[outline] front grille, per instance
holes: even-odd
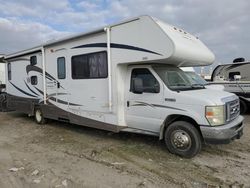
[[[240,112],[240,104],[239,99],[237,99],[232,101],[231,101],[227,103],[226,104],[227,120],[227,121],[231,121],[235,119],[235,118],[239,116]]]

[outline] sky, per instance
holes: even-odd
[[[214,53],[216,57],[216,64],[221,63],[230,63],[235,57],[243,57],[247,60],[250,60],[250,0],[211,0],[207,1],[201,0],[59,0],[38,0],[34,1],[28,0],[0,0],[0,53],[7,54],[35,46],[45,42],[63,37],[67,35],[88,31],[132,17],[143,15],[151,15],[165,22],[183,29],[194,35],[199,37]]]

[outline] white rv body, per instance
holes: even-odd
[[[2,64],[0,63],[0,84],[5,84],[5,68],[4,64]],[[1,62],[1,58],[2,59],[5,57],[3,55],[0,55],[0,60]]]
[[[5,69],[4,64],[0,64],[0,83],[5,84]]]
[[[207,143],[215,141],[228,142],[235,138],[240,138],[243,127],[242,122],[243,118],[238,113],[238,98],[233,94],[220,91],[213,91],[208,94],[208,89],[191,88],[184,91],[172,90],[163,81],[159,71],[166,70],[181,71],[176,67],[183,66],[202,66],[212,64],[214,60],[214,55],[198,38],[180,29],[148,16],[143,16],[87,33],[52,42],[27,50],[13,54],[7,55],[5,59],[7,76],[7,105],[10,110],[16,110],[35,115],[36,109],[40,108],[45,118],[54,119],[116,132],[126,131],[154,135],[162,139],[168,125],[178,119],[195,123]],[[211,126],[204,114],[208,106],[222,106],[230,111],[232,104],[236,105],[232,116],[227,117],[227,121],[221,126]],[[138,75],[147,75],[149,79],[139,78],[139,83],[143,81],[157,81],[157,88],[147,88],[140,93],[134,92],[132,84],[136,80]],[[32,56],[36,58],[36,62],[32,60]],[[89,70],[84,72],[81,70]]]

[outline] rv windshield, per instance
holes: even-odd
[[[196,84],[207,85],[208,83],[200,76],[194,72],[185,72],[188,77],[189,77],[191,82],[193,83],[191,84]]]
[[[196,82],[192,82],[185,72],[178,68],[173,66],[154,66],[153,68],[168,88],[175,91],[182,91],[196,89],[203,89],[204,87],[204,85],[200,83]]]

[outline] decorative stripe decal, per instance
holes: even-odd
[[[165,108],[173,109],[176,110],[185,111],[185,110],[173,107],[161,105],[156,104],[152,104],[156,107]]]
[[[230,65],[230,66],[225,68],[226,71],[229,71],[230,70],[238,67],[243,65],[245,64],[238,64],[237,63]]]
[[[30,94],[23,90],[14,85],[13,83],[9,81],[13,86],[14,87],[19,91],[24,94],[31,97],[35,97],[36,98],[38,96],[35,96],[31,94]]]
[[[30,71],[32,71],[39,72],[43,77],[43,70],[41,68],[34,66],[28,65],[26,68],[27,75]],[[61,83],[54,78],[54,77],[49,74],[50,73],[45,72],[45,77],[51,81],[55,81],[55,83],[59,83],[59,84]],[[65,89],[65,88],[60,85],[60,88]]]
[[[156,52],[142,48],[129,45],[122,44],[112,43],[110,45],[111,48],[125,49],[130,50],[140,51],[154,54],[158,55],[162,55],[161,56],[163,55]],[[83,48],[89,48],[96,47],[105,48],[107,47],[107,43],[91,43],[93,44],[88,44],[77,46],[70,49]]]
[[[26,70],[27,74],[31,71],[33,71],[38,72],[42,74],[43,72],[44,71],[40,68],[35,66],[28,65],[27,67],[26,65]],[[45,76],[46,74],[46,77],[50,77],[49,78],[56,81],[56,79],[52,76],[46,72]]]
[[[46,94],[46,95],[47,100],[52,100],[52,101],[67,105],[70,104],[68,105],[75,106],[82,106],[82,105],[71,103],[69,103],[65,101],[58,99],[54,97],[50,97],[53,96],[55,96],[56,94],[57,93],[53,94],[49,94],[51,95]],[[43,95],[44,94],[43,91],[42,91],[36,87],[35,88]],[[65,93],[58,93],[57,95],[65,95]],[[44,101],[40,101],[40,103],[42,102]]]
[[[82,106],[82,105],[71,103],[69,101],[69,103],[65,101],[58,99],[54,98],[56,97],[52,97],[47,99],[54,101],[55,102],[57,102],[61,104],[75,106]]]
[[[57,102],[61,104],[75,106],[82,106],[82,105],[71,103],[69,103],[65,101],[58,99],[54,98],[56,97],[50,97],[52,98],[48,98],[48,100],[53,100],[51,101]]]
[[[68,95],[68,93],[54,93],[47,96],[49,98],[55,96],[56,96],[59,95],[57,96],[62,95]]]
[[[130,105],[133,106],[146,106],[155,107],[151,104],[139,101],[133,101],[139,104]]]
[[[45,77],[51,81],[53,81],[50,77],[46,76]],[[44,74],[40,73],[41,76],[44,76],[42,75]]]
[[[185,111],[185,110],[173,107],[169,106],[155,104],[151,104],[143,102],[137,101],[133,101],[137,103],[138,104],[133,104],[129,106],[149,106],[155,108],[153,107],[165,108],[172,109],[176,110]]]
[[[30,91],[34,94],[38,96],[38,94],[31,89],[25,81],[24,82],[25,84]]]

